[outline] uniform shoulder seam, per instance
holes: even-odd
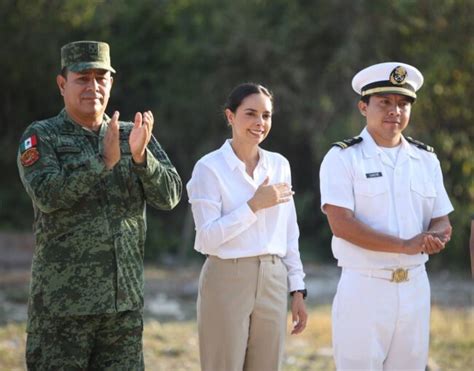
[[[363,138],[359,136],[355,136],[357,137],[354,137],[331,143],[331,146],[335,146],[340,148],[343,149],[349,148],[349,147],[354,145],[363,141]]]
[[[426,144],[409,136],[405,137],[408,142],[414,145],[418,148],[422,149],[431,153],[434,153],[434,149],[433,147]]]
[[[46,119],[33,121],[27,128],[25,131],[35,130],[46,133],[46,134],[51,135],[51,134],[56,132],[58,127],[58,125],[51,123],[57,121],[57,117],[52,117],[48,119]]]

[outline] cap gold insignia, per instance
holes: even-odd
[[[399,85],[403,84],[407,76],[407,72],[405,68],[401,66],[398,66],[391,72],[390,77],[390,82],[395,85]]]
[[[88,50],[91,55],[96,56],[98,55],[99,49],[98,45],[95,43],[90,43],[88,46]]]

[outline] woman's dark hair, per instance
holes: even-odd
[[[259,84],[251,83],[242,83],[234,88],[229,95],[226,102],[224,106],[224,110],[227,109],[235,113],[237,109],[241,104],[244,99],[248,96],[254,94],[259,94],[261,93],[267,96],[273,104],[273,96],[271,92],[266,88]]]

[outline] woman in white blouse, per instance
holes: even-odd
[[[299,233],[291,185],[291,173],[288,161],[280,154],[264,150],[259,147],[270,131],[272,121],[273,101],[271,93],[261,85],[246,83],[235,87],[227,101],[224,113],[232,132],[232,139],[227,140],[220,148],[206,155],[197,162],[187,188],[196,228],[195,249],[207,256],[201,272],[197,308],[200,355],[202,371],[281,370],[286,328],[287,296],[289,291],[292,298],[291,306],[293,323],[292,334],[298,334],[305,328],[307,317],[304,301],[306,294],[303,278],[304,274],[298,248]]]

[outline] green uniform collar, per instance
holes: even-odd
[[[94,132],[82,126],[73,120],[67,112],[65,108],[63,108],[58,116],[62,118],[63,124],[61,128],[61,132],[65,134],[86,135],[97,135]],[[105,130],[107,126],[111,119],[108,115],[104,113],[102,122],[99,133],[100,137],[103,137],[105,134]]]

